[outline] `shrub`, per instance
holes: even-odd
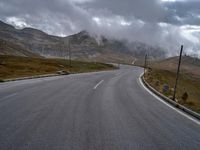
[[[184,92],[181,98],[183,101],[184,102],[186,102],[188,98],[188,93],[186,92]]]

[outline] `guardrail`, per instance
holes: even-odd
[[[200,114],[193,111],[178,103],[170,99],[156,90],[150,85],[145,81],[144,76],[143,74],[141,77],[141,79],[142,81],[145,86],[152,92],[161,98],[165,101],[172,105],[173,106],[180,109],[181,110],[185,112],[199,120],[200,120]]]

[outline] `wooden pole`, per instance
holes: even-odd
[[[177,71],[175,84],[174,89],[173,100],[175,100],[176,96],[177,87],[179,76],[180,68],[182,56],[183,49],[183,45],[181,45],[181,49],[179,59],[178,67]]]

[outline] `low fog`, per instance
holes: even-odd
[[[0,20],[4,21],[15,26],[17,28],[31,27],[39,29],[53,35],[62,36],[67,36],[85,30],[98,37],[105,36],[109,38],[119,39],[122,40],[143,42],[150,45],[164,47],[170,56],[177,55],[181,45],[185,45],[185,53],[192,55],[197,53],[200,57],[200,0],[122,0],[50,0],[46,1],[36,0],[0,0]]]

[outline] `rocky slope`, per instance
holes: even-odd
[[[36,57],[40,56],[45,57],[56,57],[63,58],[68,57],[69,52],[68,54],[69,40],[73,59],[77,59],[92,60],[111,62],[119,62],[129,63],[133,61],[135,57],[142,57],[147,50],[151,50],[153,57],[163,57],[165,53],[161,50],[153,47],[147,46],[146,44],[140,43],[134,42],[136,43],[127,44],[126,42],[112,39],[108,39],[102,36],[100,41],[96,40],[96,36],[91,36],[87,31],[83,31],[79,33],[65,37],[60,37],[49,35],[39,30],[31,28],[17,29],[12,26],[0,21],[0,54],[7,55],[27,56],[32,57]]]

